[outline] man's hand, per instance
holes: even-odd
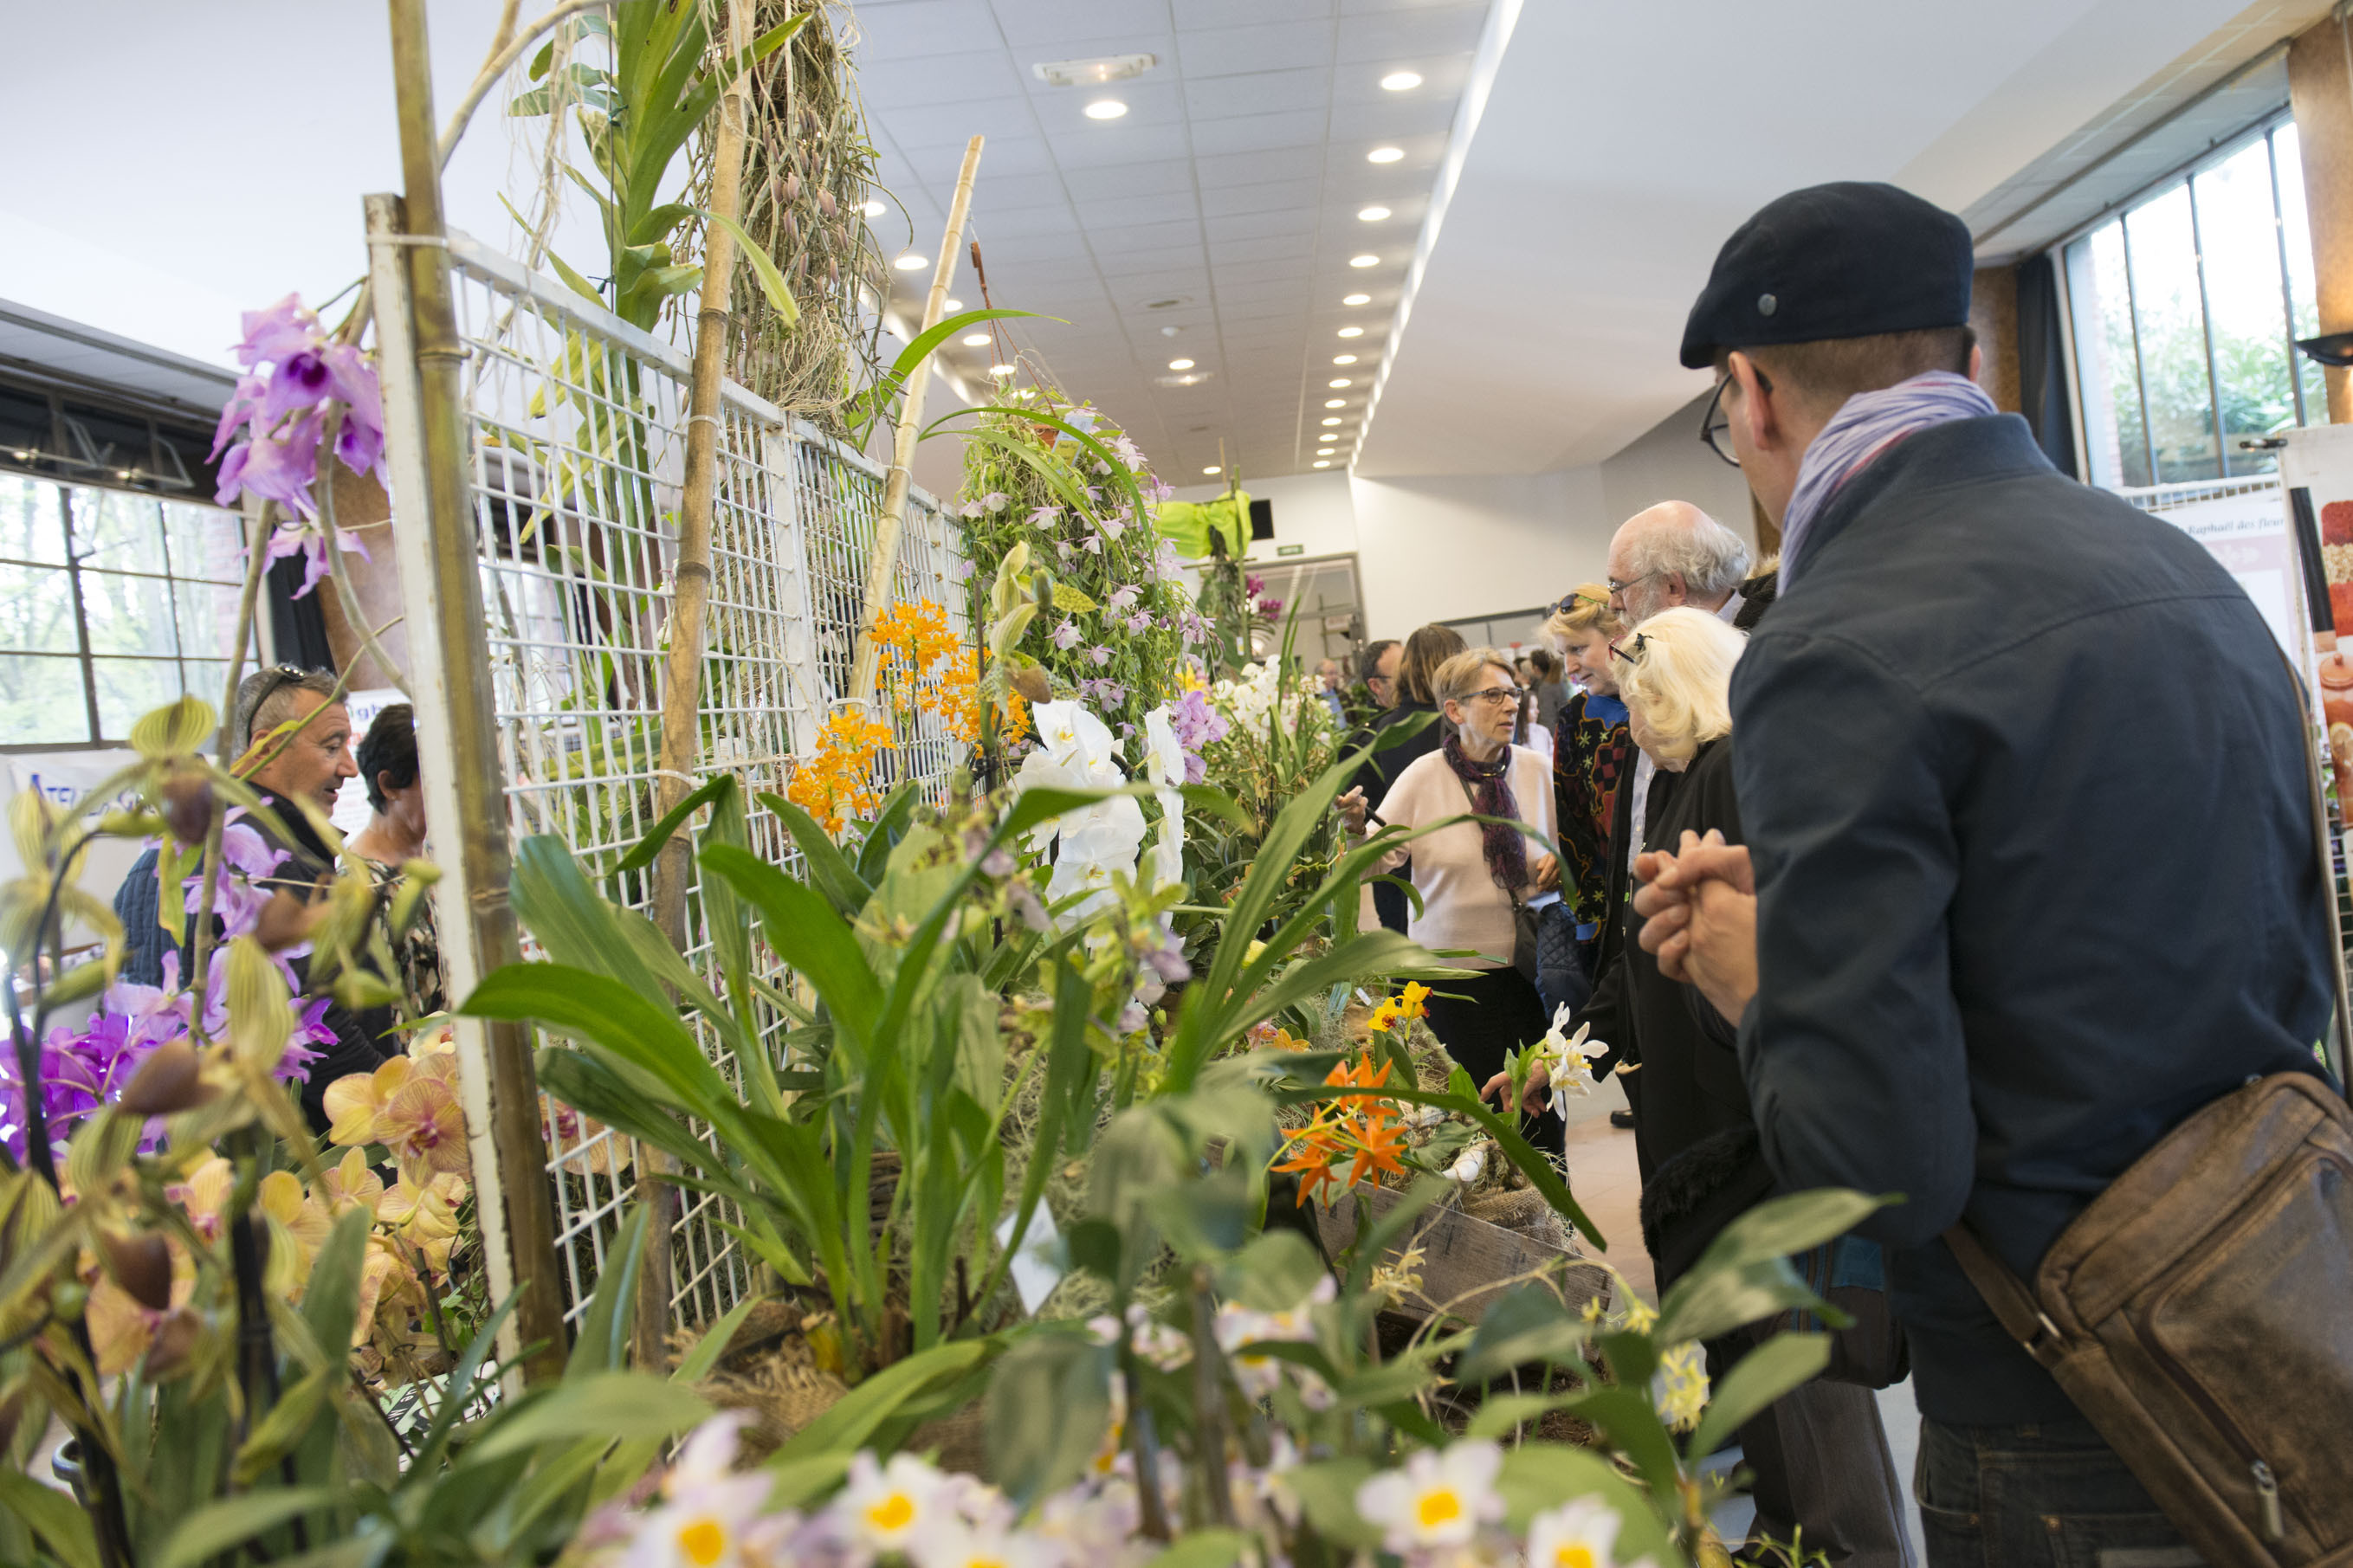
[[[1525,1115],[1540,1116],[1547,1106],[1548,1069],[1545,1062],[1539,1061],[1530,1067],[1523,1093],[1521,1109]],[[1499,1071],[1490,1079],[1481,1090],[1481,1100],[1493,1101],[1500,1110],[1504,1109],[1510,1091],[1510,1073]]]
[[[1704,840],[1686,832],[1678,854],[1648,853],[1637,858],[1636,872],[1646,883],[1634,894],[1634,910],[1646,920],[1639,937],[1641,947],[1657,956],[1667,977],[1695,985],[1725,1019],[1737,1021],[1757,991],[1756,915],[1753,870],[1746,847],[1724,845],[1719,834],[1711,832]]]
[[[1341,818],[1345,829],[1350,837],[1362,837],[1369,807],[1360,785],[1351,789],[1335,800],[1334,808]]]

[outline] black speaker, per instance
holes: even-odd
[[[1271,502],[1265,499],[1253,499],[1250,504],[1251,529],[1250,537],[1253,542],[1273,540],[1274,534]]]

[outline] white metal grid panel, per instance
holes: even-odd
[[[459,237],[449,247],[459,331],[465,342],[470,468],[502,772],[513,833],[555,835],[595,873],[618,860],[655,820],[661,697],[691,368],[686,355],[503,257]],[[730,383],[723,390],[698,773],[731,770],[744,788],[754,851],[790,865],[790,838],[754,795],[786,788],[796,752],[813,744],[821,718],[843,700],[884,482],[878,467]],[[557,1249],[570,1311],[580,1310],[636,1184],[630,1141],[563,1113],[551,1130]],[[682,1190],[673,1237],[672,1323],[707,1322],[745,1294],[752,1268],[718,1221],[736,1218],[710,1196]],[[956,528],[920,492],[911,499],[893,584],[900,598],[934,598],[965,629],[965,565]],[[938,795],[957,753],[934,718],[889,715],[900,744],[882,757],[885,780],[916,779]],[[709,973],[711,949],[690,889],[688,959]],[[641,910],[651,897],[649,877],[607,889]],[[783,1022],[771,1015],[763,1025],[774,1042]]]

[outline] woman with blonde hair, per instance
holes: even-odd
[[[1350,738],[1350,749],[1379,740],[1386,730],[1420,715],[1438,715],[1438,705],[1430,689],[1437,670],[1450,658],[1464,651],[1467,645],[1459,632],[1440,623],[1419,626],[1405,640],[1398,670],[1396,704],[1377,717],[1369,729]],[[1404,739],[1379,745],[1358,768],[1350,791],[1339,804],[1345,812],[1350,795],[1361,803],[1376,803],[1384,798],[1404,771],[1416,760],[1438,750],[1447,727],[1440,719]],[[1408,930],[1409,901],[1402,889],[1384,880],[1370,889],[1375,915],[1383,927],[1403,933]]]
[[[1636,1062],[1634,1108],[1644,1237],[1662,1293],[1690,1268],[1726,1222],[1774,1193],[1772,1173],[1763,1162],[1737,1047],[1738,1030],[1692,985],[1669,979],[1632,938],[1630,910],[1614,911],[1622,925],[1612,963],[1577,1020]],[[1820,1542],[1831,1561],[1864,1568],[1906,1568],[1912,1560],[1900,1516],[1902,1493],[1872,1394],[1853,1382],[1810,1381],[1741,1426],[1738,1436],[1755,1477],[1757,1515],[1749,1541]],[[1654,614],[1613,645],[1615,673],[1633,742],[1655,763],[1641,848],[1677,850],[1691,835],[1744,841],[1734,784],[1729,684],[1746,637],[1705,611],[1678,606]],[[1773,1331],[1770,1323],[1734,1334],[1725,1345],[1736,1356]],[[1547,1074],[1531,1072],[1529,1099],[1549,1094]],[[1876,1252],[1852,1279],[1877,1280]],[[1825,1283],[1848,1279],[1823,1257]],[[1508,1093],[1508,1079],[1488,1083],[1490,1094]],[[1861,1318],[1862,1298],[1839,1298]],[[1872,1321],[1885,1323],[1883,1294]]]
[[[1411,830],[1469,816],[1497,820],[1456,822],[1414,839],[1385,858],[1384,868],[1408,868],[1422,904],[1409,921],[1409,934],[1426,948],[1468,952],[1451,963],[1476,972],[1471,979],[1443,982],[1429,1003],[1429,1022],[1449,1054],[1481,1083],[1502,1068],[1504,1053],[1538,1040],[1547,1027],[1546,1011],[1532,981],[1516,967],[1520,909],[1558,887],[1558,861],[1541,846],[1554,837],[1553,790],[1543,758],[1510,742],[1525,693],[1515,682],[1509,655],[1480,647],[1451,656],[1429,677],[1430,693],[1440,705],[1444,732],[1438,748],[1408,765],[1377,805],[1381,823]],[[1556,1154],[1563,1148],[1564,1123],[1546,1110],[1527,1126],[1530,1142]],[[1369,813],[1361,794],[1353,791],[1339,803],[1343,820],[1352,837],[1362,837]],[[1512,822],[1525,823],[1540,837],[1533,841]]]

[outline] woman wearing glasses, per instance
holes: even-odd
[[[1477,972],[1471,979],[1445,982],[1429,1003],[1429,1022],[1450,1055],[1481,1083],[1501,1069],[1504,1053],[1540,1038],[1549,1022],[1534,984],[1515,967],[1519,908],[1559,888],[1558,861],[1539,847],[1555,837],[1553,790],[1547,763],[1537,752],[1510,744],[1526,694],[1514,681],[1508,655],[1484,647],[1456,654],[1438,668],[1430,680],[1445,732],[1440,747],[1406,766],[1371,813],[1385,824],[1412,830],[1465,816],[1519,820],[1542,837],[1537,842],[1504,823],[1460,822],[1412,841],[1388,857],[1384,868],[1408,868],[1422,905],[1410,920],[1408,934],[1428,949],[1466,952],[1451,962]],[[1531,1142],[1556,1155],[1563,1150],[1563,1123],[1547,1110],[1525,1124]],[[1348,833],[1362,837],[1368,816],[1363,794],[1353,790],[1338,803]]]

